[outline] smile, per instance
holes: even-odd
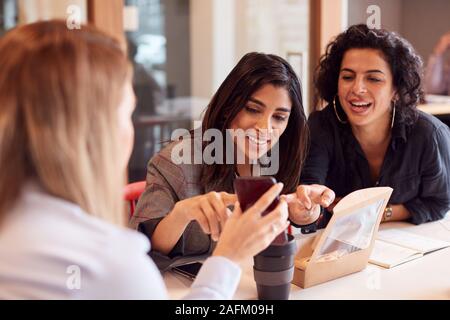
[[[261,146],[270,143],[270,140],[265,139],[261,139],[261,140],[249,135],[245,136],[248,138],[251,143]]]
[[[355,107],[369,107],[373,104],[369,102],[350,102],[351,105]]]
[[[371,102],[359,101],[349,101],[350,106],[352,111],[359,114],[366,112],[372,105],[372,103]]]

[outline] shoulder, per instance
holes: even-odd
[[[329,122],[334,120],[334,117],[333,108],[331,105],[327,105],[326,107],[320,110],[313,111],[310,115],[308,119],[309,121],[318,122]]]
[[[308,125],[312,128],[317,129],[321,128],[323,131],[323,129],[332,128],[336,127],[338,124],[334,111],[333,107],[331,105],[327,105],[324,109],[315,111],[311,113],[308,119]]]
[[[418,111],[418,117],[416,122],[411,126],[409,130],[410,137],[414,138],[418,138],[420,137],[425,139],[430,139],[430,137],[439,137],[443,136],[444,137],[450,138],[450,132],[449,127],[434,116],[419,110]]]
[[[107,237],[108,241],[108,246],[104,248],[102,253],[99,253],[99,267],[97,275],[89,281],[86,294],[88,299],[167,299],[168,295],[166,289],[159,271],[154,263],[148,255],[150,248],[148,239],[142,234],[136,231],[121,229],[115,234],[111,234]]]
[[[319,111],[315,111],[311,113],[308,119],[308,127],[311,135],[311,139],[320,139],[324,141],[332,142],[331,136],[339,136],[338,132],[339,133],[342,129],[342,125],[337,122],[332,106],[330,105]]]
[[[419,110],[418,113],[418,118],[414,124],[406,127],[406,142],[412,149],[410,150],[422,151],[425,157],[437,155],[436,151],[443,154],[450,153],[450,130],[448,126],[435,117]]]
[[[116,226],[87,214],[74,204],[41,192],[26,190],[14,207],[7,215],[1,230],[0,256],[6,275],[24,283],[17,294],[16,298],[38,297],[42,299],[81,299],[132,298],[136,292],[143,295],[145,291],[141,282],[157,284],[157,294],[165,297],[164,287],[156,268],[147,255],[151,245],[145,237],[137,232],[121,227]],[[1,243],[15,243],[13,250]],[[127,285],[123,279],[127,279]]]
[[[200,179],[202,167],[202,150],[201,139],[194,139],[188,136],[178,141],[174,141],[170,143],[152,158],[149,163],[149,170],[153,167],[171,183],[179,184],[186,183],[195,183]],[[195,161],[196,156],[200,161]]]

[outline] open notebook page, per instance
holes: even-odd
[[[380,240],[418,251],[424,254],[450,246],[450,242],[443,241],[434,239],[427,237],[422,236],[408,232],[395,229],[391,229],[389,230],[384,230],[379,232],[377,239]]]
[[[423,255],[421,252],[389,243],[387,242],[376,240],[374,247],[369,259],[370,263],[378,265],[385,268],[391,268],[406,262],[422,257]]]

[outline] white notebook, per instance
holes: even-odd
[[[369,262],[386,268],[391,268],[412,260],[419,258],[428,253],[448,247],[450,247],[450,242],[438,240],[418,235],[409,232],[393,229],[385,230],[379,232],[372,252],[370,257]]]

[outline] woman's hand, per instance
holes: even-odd
[[[224,226],[229,216],[227,206],[234,204],[237,200],[237,196],[235,194],[231,194],[224,192],[211,192],[204,195],[197,196],[177,202],[172,212],[171,213],[182,219],[186,225],[190,222],[194,220],[198,222],[204,232],[211,235],[212,240],[217,241]]]
[[[286,201],[281,199],[277,207],[268,214],[263,217],[261,215],[270,205],[283,188],[283,184],[279,183],[274,186],[270,189],[249,209],[244,213],[242,213],[239,203],[235,204],[234,212],[230,216],[223,230],[213,255],[216,256],[223,256],[239,264],[244,259],[254,256],[269,246],[276,236],[288,227],[288,209]]]
[[[319,218],[320,212],[320,206],[327,208],[331,204],[332,204],[335,198],[335,193],[330,189],[325,186],[313,184],[315,185],[301,185],[297,188],[296,193],[294,193],[282,196],[288,203],[289,211],[289,217],[295,224],[302,225],[307,225],[314,222]]]

